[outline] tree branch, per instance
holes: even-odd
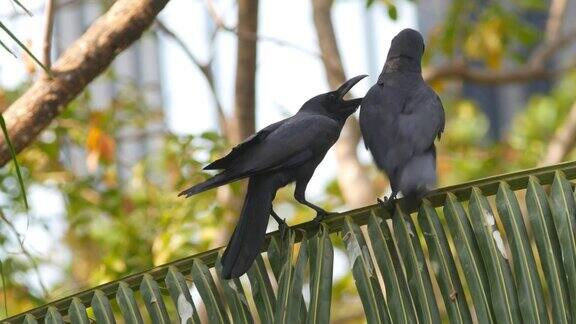
[[[215,105],[218,117],[219,126],[222,133],[227,137],[228,135],[228,121],[219,97],[218,96],[212,70],[212,59],[207,63],[201,63],[180,37],[171,30],[161,21],[157,18],[156,22],[157,30],[159,31],[171,39],[176,43],[195,66],[197,67],[204,77],[210,89]]]
[[[548,79],[556,77],[575,67],[575,63],[571,63],[564,67],[556,69],[552,69],[544,67],[528,67],[505,71],[495,71],[483,69],[479,69],[471,68],[467,63],[460,61],[438,67],[426,69],[423,73],[424,79],[430,83],[440,80],[453,79],[472,82],[478,84],[488,84],[492,85],[529,82],[535,80]]]
[[[447,64],[436,67],[431,67],[424,70],[423,75],[424,79],[428,82],[432,82],[444,79],[454,79],[471,82],[479,84],[503,84],[529,82],[535,80],[553,78],[563,73],[568,69],[575,68],[574,64],[570,64],[564,67],[552,70],[546,64],[558,51],[571,44],[576,40],[576,30],[565,35],[556,37],[553,41],[546,41],[533,51],[526,65],[518,68],[507,70],[492,70],[472,68],[469,63],[464,60],[460,59]]]
[[[38,80],[16,101],[6,111],[4,116],[15,149],[19,152],[34,141],[36,137],[77,95],[81,93],[88,84],[108,67],[116,56],[138,39],[142,34],[152,23],[157,15],[169,0],[117,0],[105,14],[96,20],[84,34],[71,46],[67,49],[53,66],[53,79],[44,77]],[[10,159],[10,154],[4,139],[0,139],[0,166],[5,165]]]
[[[46,0],[45,18],[45,22],[43,52],[44,58],[43,56],[43,61],[44,65],[48,71],[51,69],[51,55],[52,41],[52,37],[54,18],[54,0]]]
[[[574,103],[570,110],[570,111],[564,122],[556,131],[550,143],[549,143],[547,151],[540,163],[541,166],[555,164],[563,161],[576,143],[576,103]]]
[[[565,15],[566,10],[567,2],[566,0],[552,0],[546,25],[545,36],[545,41],[550,42],[554,41],[560,34]]]
[[[556,131],[548,147],[543,159],[538,163],[541,165],[547,165],[559,163],[566,157],[573,147],[576,142],[576,103],[574,103],[565,121]],[[562,26],[564,21],[567,4],[567,0],[552,0],[549,11],[545,34],[545,41],[548,43],[561,43],[558,41],[562,30]],[[566,35],[561,45],[566,45],[571,42],[570,35]],[[549,52],[553,52],[553,47],[550,47]],[[540,60],[545,62],[545,59]]]
[[[564,35],[557,35],[550,39],[545,39],[543,44],[535,49],[528,63],[531,67],[541,67],[545,65],[557,52],[567,46],[571,45],[576,39],[576,30],[572,30],[572,31]]]
[[[339,186],[344,196],[346,203],[352,207],[365,205],[374,200],[375,194],[372,184],[357,156],[357,149],[360,139],[360,132],[358,122],[353,116],[347,120],[339,140],[336,144],[336,156],[339,168],[346,172],[338,172],[338,178]],[[331,15],[332,0],[313,0],[313,14],[315,27],[329,86],[334,89],[347,80],[344,71],[333,27]]]

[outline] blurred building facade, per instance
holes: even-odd
[[[124,51],[114,60],[109,72],[102,75],[89,85],[89,90],[91,105],[85,108],[95,111],[104,109],[113,104],[112,100],[123,91],[137,94],[146,106],[150,116],[163,116],[163,103],[162,96],[160,55],[159,42],[155,33],[147,32],[141,39]],[[129,178],[131,167],[145,155],[161,149],[162,145],[162,134],[165,126],[162,118],[149,118],[145,125],[138,127],[128,126],[121,128],[117,134],[113,134],[116,139],[116,157],[122,161],[118,170],[119,180],[125,180]],[[93,0],[72,1],[57,10],[55,15],[53,57],[58,57],[65,49],[82,35],[94,20],[106,11],[104,5],[105,1]],[[88,172],[86,164],[86,153],[83,148],[70,145],[63,158],[76,173],[83,174]]]

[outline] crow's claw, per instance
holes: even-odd
[[[328,216],[336,214],[336,213],[329,212],[325,211],[317,211],[316,217],[312,221],[318,225]]]
[[[377,198],[377,202],[383,210],[384,209],[388,210],[390,211],[394,209],[394,204],[396,199],[393,197],[388,198],[385,195],[383,199]]]
[[[280,237],[281,241],[284,241],[284,239],[289,230],[290,226],[286,223],[285,219],[282,219],[282,221],[278,223],[278,230],[280,233]]]
[[[283,240],[290,227],[289,226],[286,222],[285,219],[281,218],[273,211],[272,210],[271,215],[277,223],[278,225],[278,230],[280,233],[280,237],[283,242]]]

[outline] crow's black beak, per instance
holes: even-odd
[[[357,98],[349,100],[344,100],[344,108],[350,108],[354,110],[355,111],[360,105],[363,99],[364,98]]]
[[[361,80],[369,75],[360,75],[350,79],[341,85],[336,91],[337,95],[338,93],[338,98],[342,100],[346,94],[350,91],[351,88]]]

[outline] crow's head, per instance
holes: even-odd
[[[344,120],[356,111],[360,104],[363,98],[359,98],[347,100],[344,98],[349,91],[354,85],[367,76],[368,75],[359,75],[343,83],[337,90],[322,94],[315,97],[306,102],[302,107],[300,111],[326,115],[336,119]]]
[[[409,28],[403,30],[394,37],[391,44],[388,54],[388,59],[396,58],[401,57],[412,59],[420,62],[425,48],[424,41],[422,35],[417,31]]]
[[[361,103],[363,98],[358,98],[347,100],[346,101],[345,97],[352,87],[368,75],[361,75],[354,77],[345,82],[336,90],[328,93],[325,100],[325,106],[328,112],[336,115],[341,116],[347,117],[355,112]]]

